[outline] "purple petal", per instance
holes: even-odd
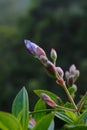
[[[35,55],[36,51],[36,49],[38,46],[34,43],[29,40],[25,40],[24,39],[25,45],[29,53]]]
[[[76,66],[74,64],[72,65],[71,65],[69,69],[70,73],[74,74],[76,70]]]

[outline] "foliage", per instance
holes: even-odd
[[[86,7],[87,5],[85,0],[77,2],[78,4],[72,3],[72,0],[68,1],[52,0],[40,0],[34,1],[32,0],[31,5],[29,5],[29,11],[27,15],[23,18],[19,18],[19,22],[17,27],[6,26],[0,27],[0,54],[1,58],[0,67],[1,68],[0,75],[0,88],[1,94],[0,103],[1,109],[5,109],[10,110],[10,108],[14,96],[23,85],[26,85],[30,98],[30,108],[33,108],[35,102],[37,98],[33,96],[35,96],[32,92],[33,88],[35,90],[35,93],[40,97],[39,93],[43,92],[42,94],[44,93],[48,95],[53,101],[59,105],[63,105],[63,107],[68,107],[71,109],[73,108],[72,104],[68,103],[66,99],[66,95],[63,94],[65,93],[61,93],[61,88],[53,87],[55,82],[49,79],[51,78],[47,77],[46,77],[41,65],[39,65],[39,61],[35,62],[32,57],[28,57],[28,55],[25,50],[23,43],[23,38],[28,38],[42,46],[46,50],[47,48],[47,55],[50,50],[50,48],[54,47],[58,52],[58,59],[57,64],[60,65],[61,63],[62,68],[66,69],[73,62],[76,64],[81,71],[80,82],[77,82],[79,89],[77,92],[78,95],[83,95],[83,94],[86,90],[86,85],[87,79],[86,81],[87,66],[86,51],[87,45],[86,43],[87,39],[86,35],[87,25],[87,11]],[[69,113],[67,118],[66,112],[62,112],[54,114],[60,119],[61,119],[67,123],[72,122],[72,119],[70,119],[69,114],[74,117],[75,117],[74,113]],[[43,104],[42,105],[45,111],[47,105],[44,105],[43,99],[39,100],[35,106],[34,111],[38,111],[42,110],[42,108],[40,104]],[[78,99],[80,99],[80,97],[74,95],[75,91],[72,87],[73,86],[69,86],[68,90],[69,92],[76,101],[77,102],[77,106],[79,106]],[[40,114],[34,113],[34,117],[36,121],[42,116],[46,116],[46,112],[41,113],[41,111]],[[80,127],[81,129],[87,127],[82,124],[80,125],[82,126],[67,126],[67,124],[64,129],[72,128],[73,127],[77,129],[79,129],[76,127]],[[58,98],[59,100],[59,95],[63,99],[65,99],[64,101],[58,100],[56,99],[58,94]],[[84,117],[84,121],[86,124],[87,120],[87,115],[85,115]],[[23,113],[21,112],[20,111],[19,118],[23,117]],[[86,110],[87,106],[87,101],[85,101],[84,109],[85,108]],[[42,88],[47,89],[46,91],[42,90],[41,91]],[[49,92],[51,91],[56,92],[54,93],[56,94]],[[77,5],[75,9],[73,5]],[[40,88],[37,92],[37,88]],[[24,120],[23,122],[28,122]],[[48,112],[49,114],[49,110],[47,110]],[[32,129],[32,127],[30,124],[29,127],[31,126]],[[33,69],[36,68],[38,69]],[[52,123],[53,125],[53,120]]]
[[[34,90],[34,91],[39,97],[40,98],[36,103],[34,107],[34,110],[32,111],[29,110],[29,100],[27,91],[25,87],[22,88],[15,98],[12,105],[12,112],[11,114],[4,112],[0,112],[0,129],[7,130],[13,130],[11,129],[18,130],[54,130],[55,128],[55,122],[54,117],[55,117],[65,122],[65,126],[64,124],[60,129],[62,130],[66,130],[70,129],[72,130],[87,129],[87,103],[86,105],[87,99],[87,92],[83,95],[81,99],[78,103],[77,105],[74,100],[74,99],[76,95],[77,88],[76,84],[76,80],[77,80],[80,74],[79,69],[78,71],[76,67],[74,64],[70,66],[69,70],[64,73],[61,67],[58,67],[56,64],[57,57],[57,53],[55,49],[51,49],[51,51],[50,55],[53,61],[51,62],[47,56],[46,52],[44,50],[34,43],[28,40],[24,40],[26,47],[29,53],[30,54],[35,58],[37,58],[41,63],[45,69],[48,75],[49,76],[55,80],[56,80],[57,85],[61,86],[61,88],[63,88],[69,100],[69,103],[68,101],[64,103],[62,99],[58,96],[52,92],[45,90]],[[71,91],[70,87],[74,89]],[[64,74],[65,76],[65,81],[64,78]]]

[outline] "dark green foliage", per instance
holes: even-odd
[[[58,61],[57,65],[60,66],[66,70],[72,63],[75,63],[81,71],[81,74],[79,82],[79,87],[78,89],[80,94],[83,94],[85,92],[86,88],[87,80],[86,82],[87,66],[87,53],[86,55],[87,47],[87,43],[86,45],[87,39],[86,33],[87,27],[87,3],[85,0],[81,1],[77,2],[79,1],[67,0],[66,2],[63,0],[32,0],[31,4],[29,4],[29,10],[27,14],[23,18],[19,18],[19,22],[17,28],[9,27],[6,26],[0,27],[0,55],[1,59],[0,64],[0,91],[2,92],[0,96],[0,103],[1,109],[9,109],[12,103],[13,96],[16,95],[17,91],[21,88],[20,87],[27,84],[27,87],[29,91],[29,94],[31,94],[32,89],[41,88],[45,88],[55,92],[60,96],[65,99],[64,95],[61,95],[60,88],[57,88],[53,81],[50,81],[50,80],[46,75],[43,69],[43,67],[30,56],[28,54],[24,45],[24,39],[30,39],[31,41],[36,43],[40,45],[47,53],[48,54],[51,48],[54,47],[58,53]],[[35,101],[35,98],[32,98],[33,102]],[[33,97],[35,96],[30,95]]]

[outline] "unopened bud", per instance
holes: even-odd
[[[36,55],[36,49],[38,46],[34,43],[29,40],[24,40],[25,44],[26,47],[29,53],[34,56]]]
[[[75,75],[77,78],[78,78],[80,74],[79,70],[76,70]]]
[[[57,73],[56,68],[54,64],[52,62],[48,61],[47,64],[47,66],[45,68],[47,73],[50,77],[57,78]]]
[[[57,55],[56,50],[52,48],[51,51],[50,55],[53,61],[56,61],[57,57]]]
[[[71,86],[73,85],[74,81],[74,76],[73,75],[69,76],[69,78],[67,80],[68,85]]]
[[[65,80],[64,82],[63,78],[58,78],[56,81],[57,84],[61,86],[64,86],[65,84]]]
[[[46,56],[41,55],[39,59],[44,66],[46,67],[47,65],[48,60]]]
[[[24,40],[25,44],[26,47],[28,51],[31,55],[36,57],[37,58],[38,58],[42,55],[46,56],[46,54],[44,50],[34,43],[29,40]]]
[[[36,121],[33,119],[35,118],[31,118],[29,121],[29,125],[33,126],[33,128],[36,124]]]
[[[44,50],[38,46],[36,49],[36,53],[38,56],[39,58],[41,55],[46,56],[46,54]]]
[[[69,71],[66,71],[65,74],[66,79],[69,78],[70,74]]]
[[[70,73],[75,74],[76,70],[76,66],[74,64],[70,66],[69,71]]]
[[[77,87],[74,83],[72,86],[74,88],[75,92],[77,91]]]
[[[57,105],[47,94],[43,93],[40,95],[40,96],[42,100],[44,100],[46,104],[52,107],[56,107]]]
[[[56,67],[56,70],[59,76],[63,78],[64,74],[64,73],[61,67]]]

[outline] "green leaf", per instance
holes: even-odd
[[[69,87],[68,89],[71,95],[73,95],[75,93],[75,89],[73,87]]]
[[[54,130],[54,121],[53,119],[48,129],[49,130]]]
[[[34,111],[37,111],[46,109],[46,107],[45,102],[41,99],[39,99],[35,106]],[[38,114],[38,112],[34,114],[34,117],[36,121],[40,120],[41,118],[42,117],[47,114],[45,113],[47,112],[39,112]]]
[[[64,107],[71,108],[73,109],[74,108],[72,104],[68,102],[67,101],[64,105]]]
[[[82,122],[85,118],[87,115],[87,110],[85,111],[79,116],[78,117],[76,121],[77,124],[78,122],[78,124]]]
[[[19,119],[22,125],[23,129],[27,130],[29,118],[29,113],[28,115],[29,110],[29,106],[28,95],[26,90],[25,87],[23,87],[18,94],[14,100],[12,107],[12,114]]]
[[[21,126],[18,120],[12,115],[8,113],[4,112],[0,112],[0,129],[5,130],[22,130]]]
[[[76,114],[74,113],[76,112],[66,111],[65,112],[66,116],[67,116],[75,122],[77,118]]]
[[[85,124],[87,125],[87,112],[83,118]]]
[[[36,125],[33,129],[34,130],[48,130],[48,128],[49,128],[52,121],[54,117],[54,114],[56,113],[51,113],[47,115],[46,115],[39,120]]]
[[[63,104],[64,103],[60,100],[58,100],[58,96],[55,94],[46,90],[42,90],[38,89],[40,90],[34,90],[35,93],[40,97],[41,94],[44,93],[48,95],[55,103],[59,104]]]
[[[63,129],[61,130],[87,130],[87,126],[85,125],[65,125]]]
[[[74,121],[63,112],[56,112],[55,116],[69,124],[72,124],[73,122]]]

